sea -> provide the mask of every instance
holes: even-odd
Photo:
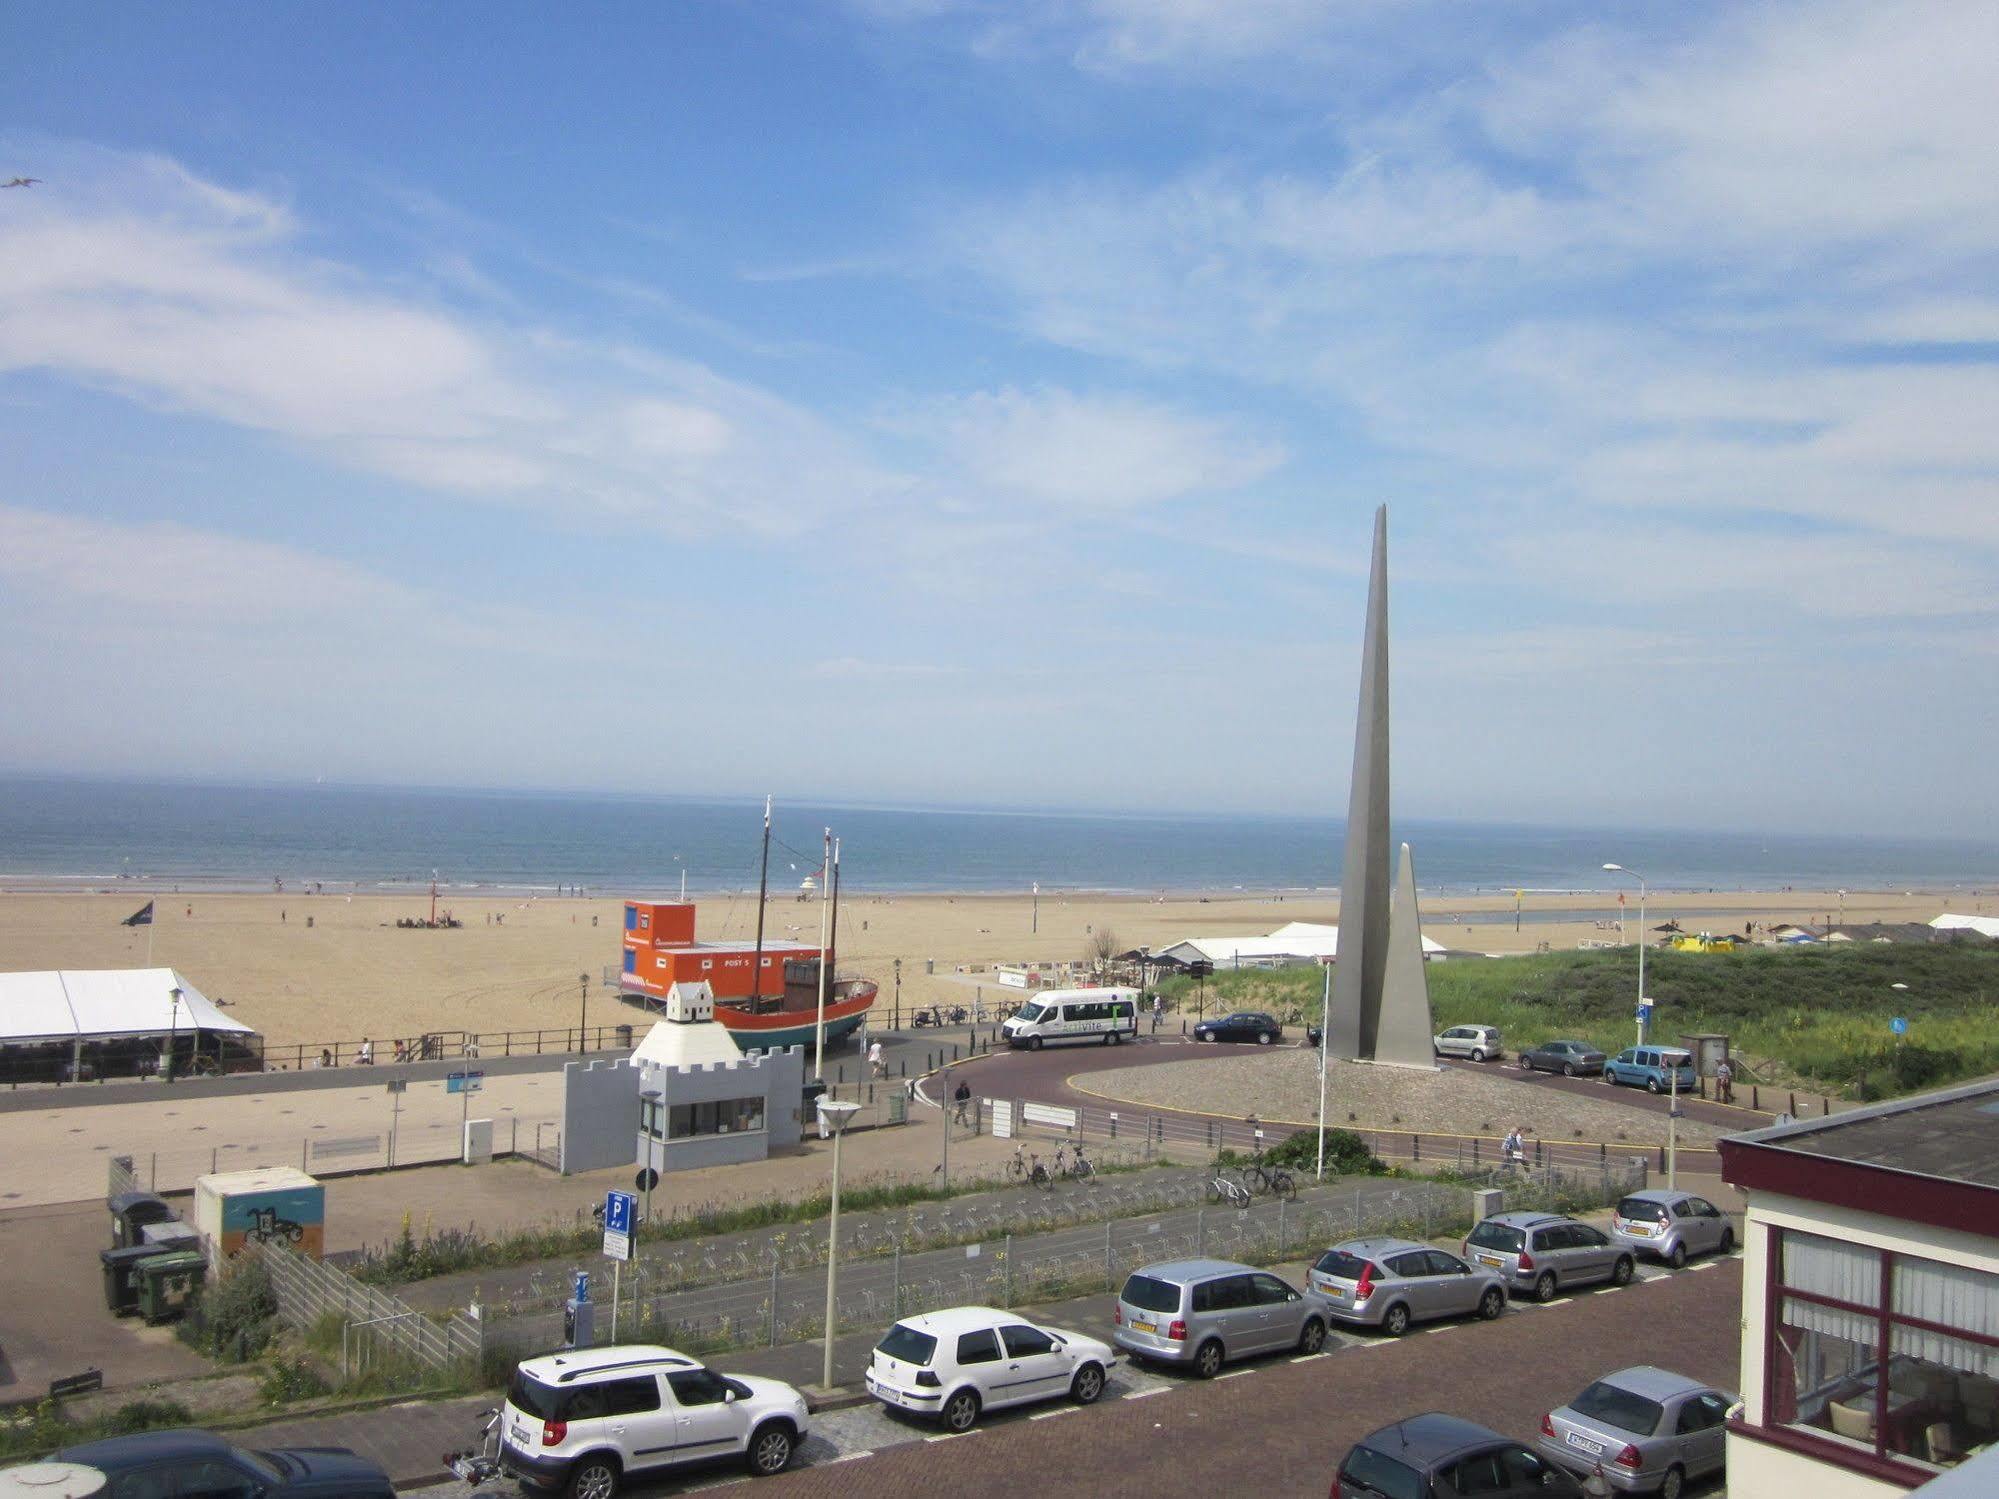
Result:
[[[753,890],[758,885],[762,799],[401,789],[340,785],[236,786],[0,776],[0,887],[20,889],[109,889],[403,891],[416,887],[629,896],[702,895]],[[841,837],[841,893],[1089,891],[1190,894],[1329,891],[1339,883],[1345,829],[1340,819],[1246,815],[1130,814],[779,801],[774,814],[769,883],[778,892],[820,875],[822,828]],[[1620,880],[1600,867],[1611,860],[1642,873],[1653,891],[1837,890],[1969,892],[1999,888],[1999,846],[1944,840],[1407,821],[1394,832],[1413,846],[1421,886],[1430,893],[1615,892]]]

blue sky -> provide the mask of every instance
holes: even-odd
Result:
[[[0,72],[0,175],[43,179],[0,194],[0,683],[0,768],[1113,807],[1336,811],[1344,805],[1370,512],[1390,504],[1398,809],[1413,817],[1992,835],[1999,827],[1992,684],[1999,661],[1999,132],[1992,129],[1999,12],[1980,4],[1622,7],[1325,0],[839,0],[664,6],[20,6]]]

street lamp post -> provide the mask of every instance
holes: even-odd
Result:
[[[177,1045],[177,1020],[178,1008],[183,998],[183,989],[174,985],[170,990],[170,1040],[166,1060],[166,1080],[170,1083],[175,1082],[177,1075],[176,1061]]]
[[[893,963],[894,989],[894,1015],[893,1028],[899,1032],[901,1028],[900,997],[902,970],[902,961],[898,956]]]
[[[632,1257],[635,1269],[632,1326],[635,1336],[640,1332],[640,1314],[638,1260],[641,1226],[649,1226],[652,1187],[658,1178],[654,1140],[664,1133],[664,1124],[659,1115],[664,1093],[657,1089],[641,1090],[640,1099],[640,1123],[645,1142],[644,1163],[637,1179],[643,1184],[644,1205],[638,1221],[632,1225],[631,1234]]]
[[[1315,1174],[1317,1180],[1323,1181],[1326,1132],[1325,1120],[1327,1103],[1328,1063],[1330,1020],[1330,1003],[1332,988],[1333,963],[1322,959],[1324,974],[1324,992],[1322,1002],[1322,1019],[1320,1039],[1317,1156]]]
[[[589,976],[587,972],[579,975],[580,995],[578,1046],[579,1055],[587,1050],[587,995],[589,983]]]
[[[1647,884],[1643,876],[1617,863],[1606,863],[1602,866],[1605,871],[1629,875],[1638,882],[1640,889],[1640,927],[1638,949],[1638,1009],[1640,1013],[1638,1021],[1637,1044],[1642,1045],[1646,1042],[1644,1011],[1646,1007],[1645,970],[1645,951],[1647,938],[1646,909]]]
[[[844,1129],[861,1106],[851,1101],[828,1101],[822,1097],[818,1104],[820,1118],[832,1135],[833,1143],[831,1192],[824,1329],[822,1388],[832,1388],[834,1380],[834,1351],[836,1331],[836,1298],[840,1197],[840,1147]]]

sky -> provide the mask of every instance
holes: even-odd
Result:
[[[1981,1],[1645,7],[1375,0],[687,0],[671,5],[133,6],[23,0],[0,61],[0,182],[0,265],[0,769],[1129,809],[1338,813],[1345,808],[1373,508],[1389,507],[1396,808],[1402,816],[1587,825],[1998,835],[1999,525],[1999,9]]]

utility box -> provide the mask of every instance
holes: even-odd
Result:
[[[208,1270],[207,1257],[197,1250],[156,1254],[137,1262],[137,1310],[149,1326],[181,1315],[199,1296]]]
[[[1476,1189],[1472,1194],[1472,1211],[1474,1224],[1504,1211],[1504,1190],[1496,1188]]]
[[[1682,1034],[1679,1038],[1681,1046],[1691,1054],[1697,1077],[1708,1078],[1715,1076],[1717,1066],[1730,1055],[1730,1038],[1727,1034],[1709,1033]]]
[[[293,1167],[267,1167],[202,1176],[196,1182],[193,1222],[211,1259],[218,1266],[238,1255],[249,1243],[275,1243],[320,1259],[324,1250],[324,1188],[316,1179]]]
[[[143,1230],[146,1225],[170,1221],[176,1218],[174,1210],[165,1200],[152,1192],[132,1191],[115,1195],[108,1199],[111,1223],[111,1248],[126,1248],[143,1242]]]
[[[138,1287],[137,1268],[140,1263],[163,1252],[155,1246],[141,1244],[99,1251],[107,1310],[118,1316],[131,1314],[138,1309]]]
[[[462,1162],[467,1165],[489,1163],[493,1156],[493,1121],[489,1119],[468,1119],[464,1126]]]

